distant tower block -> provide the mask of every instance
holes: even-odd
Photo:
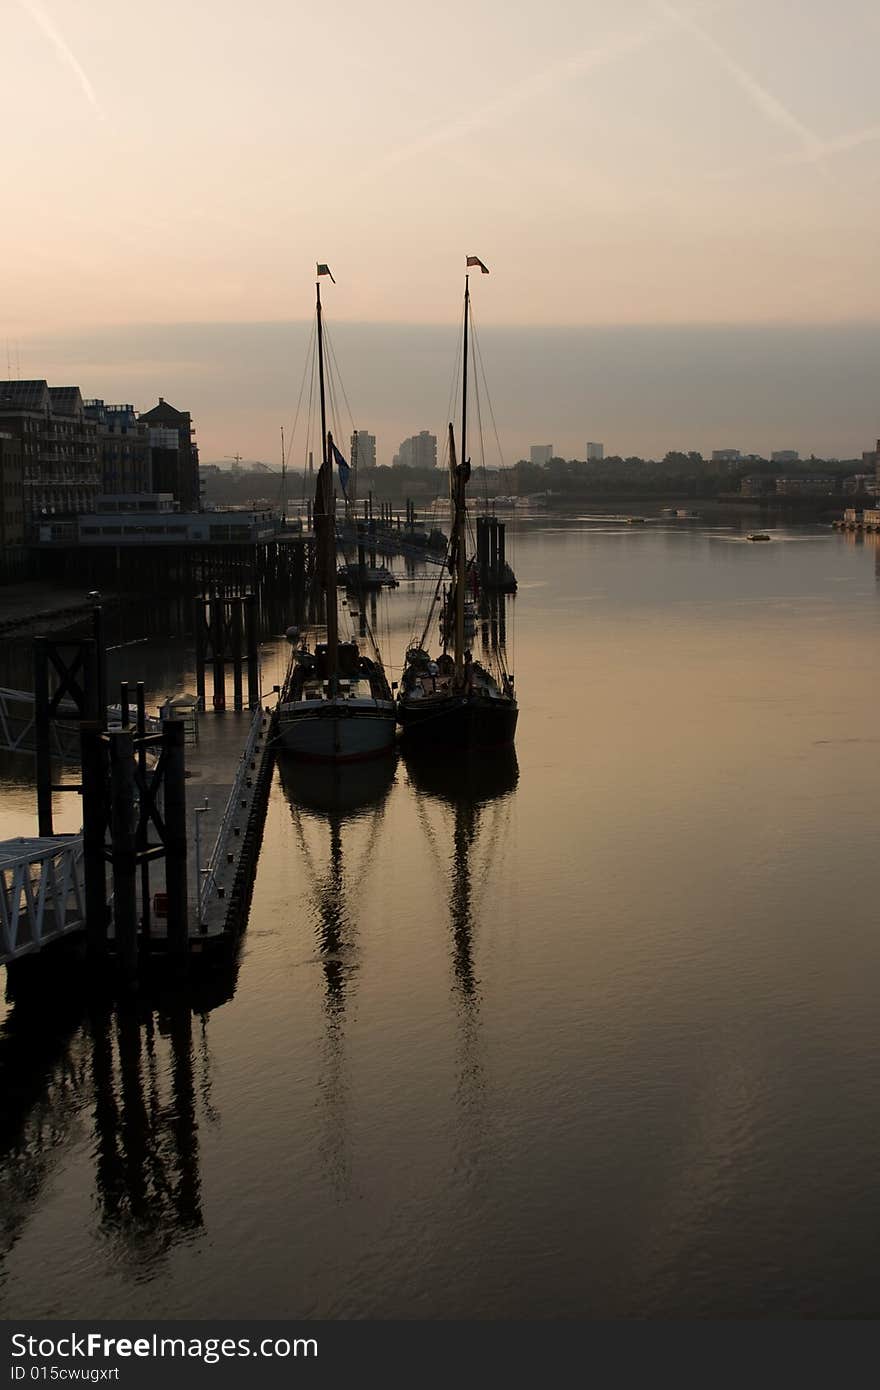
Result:
[[[604,444],[600,442],[587,442],[586,449],[586,457],[587,461],[602,461],[604,458]]]
[[[530,446],[530,460],[532,464],[540,466],[546,465],[553,456],[553,444],[534,444]]]

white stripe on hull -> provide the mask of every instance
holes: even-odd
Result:
[[[359,705],[347,700],[337,701],[304,702],[281,707],[279,737],[284,748],[299,757],[324,761],[352,761],[377,755],[392,749],[395,737],[395,712],[392,702],[380,701]]]

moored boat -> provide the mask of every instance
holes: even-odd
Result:
[[[370,758],[391,750],[395,739],[395,710],[392,694],[378,653],[367,658],[354,640],[340,641],[337,600],[334,464],[338,467],[344,492],[349,469],[326,427],[322,307],[318,280],[316,297],[317,343],[322,441],[322,460],[317,479],[313,513],[316,541],[316,579],[323,592],[326,614],[326,640],[310,647],[304,639],[293,650],[279,705],[279,739],[282,746],[300,759],[334,763]],[[297,628],[287,633],[292,643],[301,638]],[[318,275],[329,272],[325,266],[318,266]]]
[[[443,607],[444,620],[441,631],[442,650],[433,658],[425,645],[439,602],[439,583],[421,641],[408,649],[397,701],[397,713],[404,741],[409,747],[469,749],[506,746],[514,741],[518,712],[512,675],[507,669],[503,648],[494,649],[494,664],[475,660],[470,646],[467,625],[468,586],[467,485],[471,469],[467,454],[468,342],[470,319],[469,279],[466,274],[464,314],[462,372],[462,462],[457,462],[453,424],[448,427],[451,516],[451,532],[448,563],[453,582]],[[477,264],[486,273],[478,258],[468,257],[468,265]]]

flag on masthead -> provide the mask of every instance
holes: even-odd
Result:
[[[333,283],[335,284],[335,280],[327,264],[319,263],[317,265],[317,276],[328,275]]]
[[[488,274],[489,272],[488,267],[476,256],[467,256],[466,263],[467,267],[478,266],[483,274]]]

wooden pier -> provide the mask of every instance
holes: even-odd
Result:
[[[160,958],[178,967],[234,943],[246,920],[272,770],[275,708],[262,705],[254,596],[212,597],[200,601],[197,628],[197,694],[165,700],[155,720],[146,710],[144,682],[121,682],[118,705],[108,707],[101,610],[96,607],[92,636],[34,638],[35,693],[30,727],[6,740],[11,746],[26,747],[24,732],[34,747],[39,836],[0,843],[0,962],[15,970],[27,957],[58,955],[46,949],[71,938],[92,968],[112,959],[125,978],[132,981],[149,962]],[[82,778],[76,783],[54,781],[55,736],[62,725],[74,734]],[[53,800],[62,793],[81,796],[83,829],[78,836],[55,835]],[[232,709],[226,710],[226,670],[232,677]],[[205,709],[208,676],[212,677],[211,709]]]

